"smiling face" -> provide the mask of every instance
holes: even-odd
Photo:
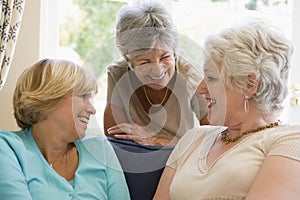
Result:
[[[204,94],[206,99],[208,102],[208,106],[209,110],[208,115],[208,119],[212,125],[227,125],[231,124],[235,122],[239,119],[239,113],[244,113],[244,96],[234,91],[228,89],[224,84],[224,82],[220,75],[221,67],[220,65],[216,65],[212,60],[207,60],[204,64],[204,72],[205,76],[203,81],[199,85],[197,89],[197,93]]]
[[[174,53],[169,51],[158,49],[152,49],[141,54],[131,55],[130,61],[133,68],[138,79],[144,84],[156,90],[164,89],[172,78],[175,72],[175,60]]]
[[[90,94],[86,94],[78,96],[69,96],[62,99],[47,115],[46,120],[50,121],[52,125],[59,129],[56,130],[61,130],[65,134],[69,134],[65,136],[74,141],[85,136],[85,131],[86,133],[88,123],[91,115],[93,115],[97,112],[91,103],[91,99],[92,95]]]

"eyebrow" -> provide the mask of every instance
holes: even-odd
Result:
[[[214,72],[212,70],[208,69],[204,69],[204,71],[203,69],[204,73],[210,72]]]
[[[151,59],[147,58],[138,58],[140,59],[135,58],[136,62],[145,61],[151,61]]]
[[[150,58],[138,58],[141,56],[145,56],[141,54],[133,57],[133,58],[137,60],[135,61],[141,61],[145,60],[150,61],[148,60],[152,61],[151,60]],[[159,57],[162,57],[166,55],[167,54],[172,54],[172,53],[168,51],[165,51],[161,54],[159,54]]]

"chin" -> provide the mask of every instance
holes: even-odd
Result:
[[[155,90],[160,90],[165,88],[166,86],[165,85],[155,84],[148,84],[147,86]]]
[[[77,129],[77,133],[78,139],[84,138],[85,137],[87,128],[78,127]]]
[[[78,132],[78,136],[79,138],[77,139],[81,139],[85,137],[86,133],[85,132],[81,133],[83,132]]]

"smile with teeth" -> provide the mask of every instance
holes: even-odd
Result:
[[[208,107],[210,107],[214,104],[216,104],[216,99],[210,99],[208,102]]]
[[[149,78],[153,80],[158,80],[163,79],[166,75],[167,71],[162,74],[163,75],[158,76],[154,76],[148,75]]]
[[[77,118],[82,122],[86,124],[88,124],[89,120],[88,118],[82,117]]]

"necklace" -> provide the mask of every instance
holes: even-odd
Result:
[[[55,159],[54,161],[50,162],[49,163],[52,168],[53,168],[53,164],[54,164],[58,161],[63,159],[61,158],[65,157],[63,156],[66,155],[66,160],[67,158],[67,150],[64,152]]]
[[[221,141],[227,145],[227,144],[235,142],[245,135],[252,133],[255,133],[265,129],[275,127],[279,125],[279,122],[275,122],[264,126],[260,126],[254,129],[251,129],[243,132],[239,135],[233,138],[228,137],[229,133],[228,129],[224,130],[226,131],[221,132]]]
[[[68,154],[72,149],[72,147],[68,147],[62,154],[57,157],[54,161],[50,162],[49,161],[49,165],[53,168],[53,164],[54,164],[58,161],[62,160],[65,155],[66,159],[67,162],[68,158]]]
[[[144,92],[147,100],[150,105],[154,107],[160,107],[162,105],[166,98],[168,93],[168,88],[166,88],[166,91],[162,100],[159,104],[155,104],[151,102],[148,96],[145,85],[143,85]]]

